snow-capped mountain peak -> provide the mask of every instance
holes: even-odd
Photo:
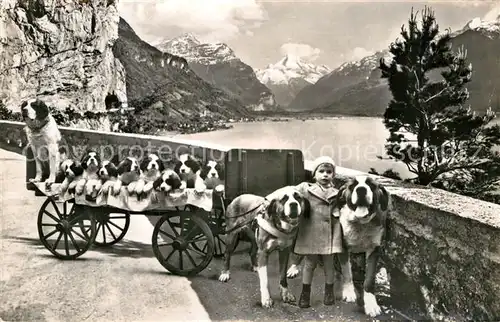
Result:
[[[367,72],[371,72],[374,69],[378,67],[380,59],[384,58],[388,64],[392,58],[392,54],[387,50],[383,50],[375,53],[374,54],[355,61],[346,62],[340,65],[334,72],[346,75],[352,72],[352,70],[359,70]]]
[[[232,49],[223,43],[202,43],[194,34],[188,33],[159,44],[156,47],[163,51],[186,58],[190,62],[194,62],[206,65],[211,65],[230,60],[237,59]]]
[[[500,36],[500,15],[496,19],[492,20],[482,20],[481,18],[477,17],[471,20],[460,30],[452,33],[453,38],[454,37],[467,31],[470,30],[478,31],[491,38]]]
[[[330,69],[324,65],[319,66],[303,61],[299,57],[291,55],[287,55],[274,64],[270,64],[264,69],[256,71],[257,78],[264,84],[288,84],[291,79],[301,78],[310,83],[313,84],[321,77],[330,72]]]

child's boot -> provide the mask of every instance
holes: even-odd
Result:
[[[306,308],[310,307],[310,301],[311,285],[309,284],[303,284],[302,287],[302,291],[299,300],[298,306],[301,308]]]
[[[324,301],[324,305],[330,306],[328,305],[333,305],[335,300],[334,297],[334,284],[327,284],[326,282],[325,286]]]

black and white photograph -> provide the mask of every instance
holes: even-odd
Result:
[[[0,0],[0,322],[110,321],[500,321],[500,0]]]

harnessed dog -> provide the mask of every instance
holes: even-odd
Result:
[[[250,255],[253,270],[258,272],[260,283],[261,303],[263,307],[268,308],[272,307],[273,301],[270,296],[267,270],[269,255],[275,250],[279,250],[280,291],[282,300],[287,303],[295,303],[295,297],[288,289],[286,272],[289,258],[301,218],[309,216],[309,202],[297,191],[292,187],[284,187],[274,192],[266,198],[250,194],[243,194],[234,199],[226,209],[226,250],[224,258],[224,266],[219,277],[219,281],[226,282],[230,279],[230,259],[239,238],[248,239],[251,243]]]

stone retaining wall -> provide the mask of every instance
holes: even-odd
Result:
[[[387,178],[377,177],[387,188],[392,196],[392,208],[389,218],[388,239],[384,251],[383,260],[390,277],[392,301],[398,303],[402,310],[414,309],[425,312],[427,318],[438,319],[445,317],[455,320],[500,320],[500,205],[490,203],[436,189],[407,184]],[[199,156],[207,155],[221,158],[230,148],[201,142],[164,139],[152,136],[121,134],[74,129],[60,128],[66,143],[76,155],[91,146],[110,146],[117,151],[122,147],[121,153],[127,153],[134,145],[159,151],[166,158],[182,151],[190,151]],[[23,150],[17,146],[23,124],[16,122],[0,121],[0,147],[19,152]],[[343,184],[348,177],[365,173],[338,167],[337,186]],[[311,161],[305,161],[305,169],[311,169]]]

